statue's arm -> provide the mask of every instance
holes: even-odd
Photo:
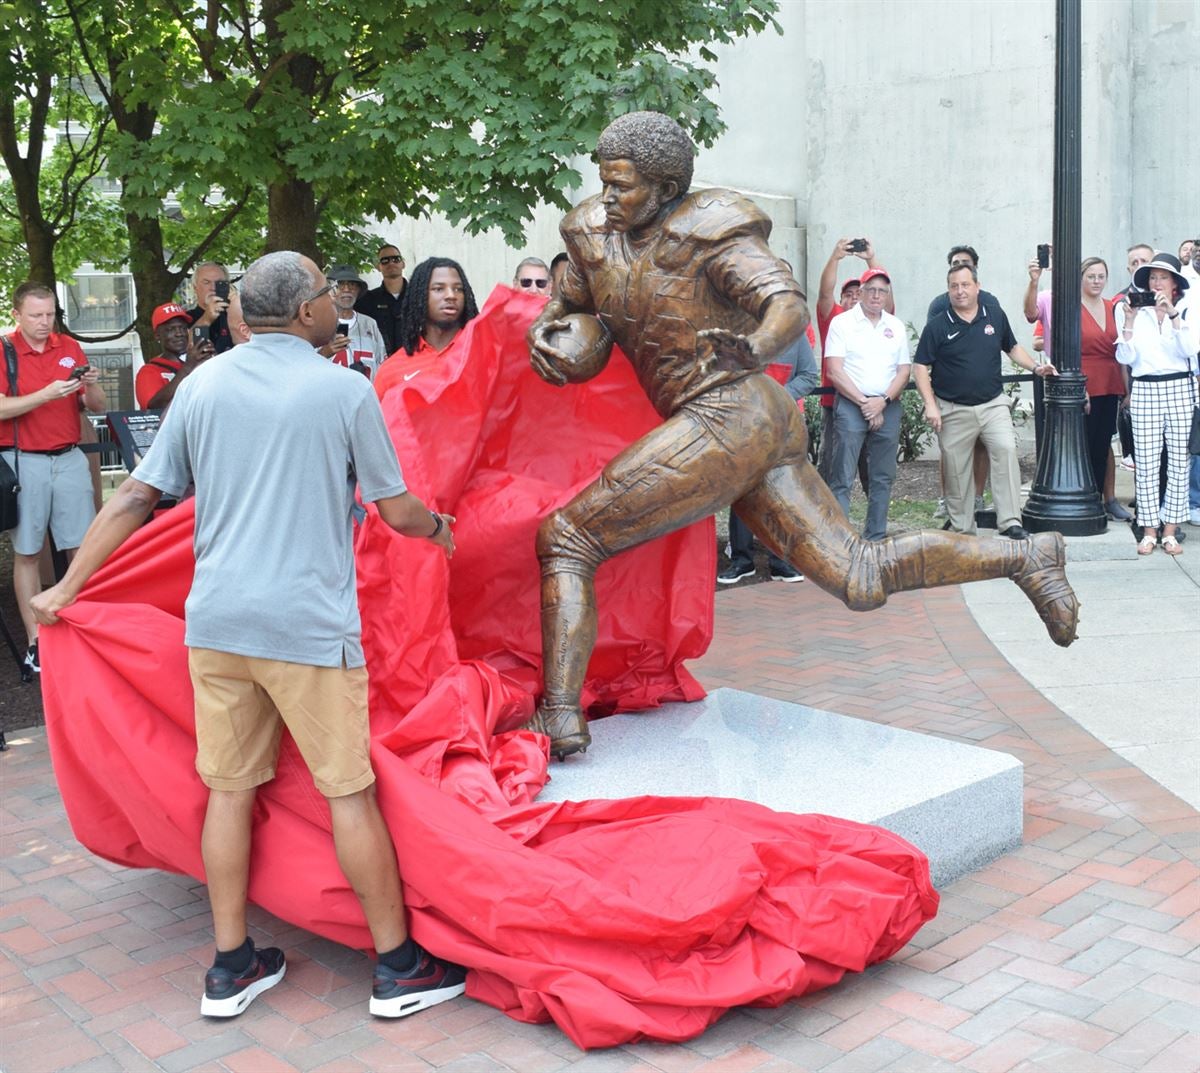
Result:
[[[530,351],[531,366],[542,379],[555,386],[563,386],[568,382],[561,369],[571,364],[566,356],[549,342],[549,335],[568,326],[562,319],[567,313],[595,311],[586,279],[576,266],[572,255],[557,295],[548,302],[531,326],[526,336]]]

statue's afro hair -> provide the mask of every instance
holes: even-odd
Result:
[[[696,147],[687,132],[676,122],[664,114],[647,111],[638,111],[622,115],[609,124],[597,140],[596,155],[602,160],[630,160],[641,175],[655,181],[676,180],[682,194],[690,188]]]

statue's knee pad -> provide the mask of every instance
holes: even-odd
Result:
[[[594,573],[596,567],[604,557],[598,545],[583,528],[575,523],[564,509],[550,513],[539,526],[536,542],[536,553],[544,568],[551,567],[578,573]]]

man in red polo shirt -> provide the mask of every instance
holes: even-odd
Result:
[[[11,467],[19,470],[19,522],[9,535],[14,551],[13,585],[29,644],[22,673],[27,681],[40,672],[37,649],[37,626],[29,603],[41,589],[39,561],[48,528],[58,548],[72,557],[95,513],[91,475],[87,460],[77,446],[80,438],[80,397],[91,412],[103,412],[107,405],[97,369],[91,368],[76,340],[53,332],[57,303],[53,290],[39,283],[26,282],[14,291],[14,319],[18,328],[7,337],[16,352],[17,381],[14,395],[6,371],[0,376],[0,452]]]
[[[191,322],[189,313],[176,303],[170,302],[157,307],[152,315],[152,325],[156,339],[163,349],[162,353],[144,364],[135,377],[135,395],[139,407],[143,409],[163,409],[169,404],[180,382],[192,368],[214,353],[212,341],[205,341],[198,344],[193,352],[189,347]]]

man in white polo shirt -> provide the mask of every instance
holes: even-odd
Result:
[[[834,413],[835,453],[832,459],[830,487],[848,517],[850,492],[864,440],[867,445],[869,486],[867,515],[862,534],[865,540],[885,540],[890,495],[896,472],[901,410],[899,400],[909,378],[910,360],[904,323],[884,309],[891,296],[891,280],[883,268],[872,267],[862,274],[858,305],[831,320],[823,358],[828,378],[837,391]]]

